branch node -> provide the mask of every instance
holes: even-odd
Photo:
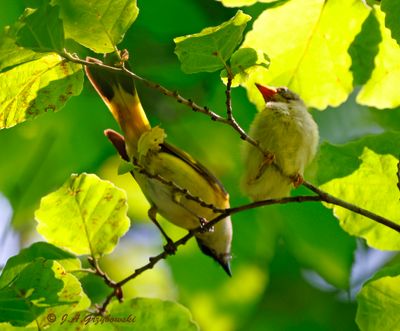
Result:
[[[119,302],[123,302],[123,293],[122,288],[118,286],[118,287],[115,288],[114,293],[115,297],[117,298]]]

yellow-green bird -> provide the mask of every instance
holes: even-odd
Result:
[[[158,175],[167,180],[188,191],[191,196],[199,197],[203,201],[220,209],[229,208],[229,195],[216,177],[205,167],[195,160],[186,152],[165,142],[162,129],[156,128],[151,128],[138,96],[133,78],[119,71],[112,71],[96,66],[86,66],[85,71],[90,81],[107,106],[122,129],[123,136],[112,130],[106,130],[105,133],[114,145],[123,159],[130,161],[134,159],[151,175]],[[149,217],[159,226],[156,221],[156,213],[162,215],[165,219],[182,228],[190,230],[197,228],[203,223],[211,220],[218,216],[211,208],[201,206],[198,202],[187,198],[183,193],[176,190],[170,185],[165,184],[156,179],[142,173],[133,167],[132,173],[151,206]],[[221,265],[228,275],[231,275],[230,265],[231,255],[232,227],[231,219],[227,217],[215,225],[211,231],[199,232],[194,235],[202,252],[211,257]],[[170,240],[163,230],[159,227],[170,245]],[[89,62],[98,62],[99,60],[88,58]]]
[[[273,88],[256,84],[265,101],[265,108],[256,115],[250,127],[249,135],[260,143],[262,149],[273,154],[275,158],[273,165],[260,151],[250,144],[244,145],[244,154],[245,169],[241,182],[242,190],[255,201],[266,199],[280,198],[288,196],[292,188],[302,183],[302,178],[305,168],[312,160],[316,154],[319,138],[318,127],[300,97],[286,87]]]

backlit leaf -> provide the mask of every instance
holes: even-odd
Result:
[[[400,224],[400,194],[396,186],[397,180],[397,159],[390,155],[380,155],[375,153],[366,147],[361,156],[362,165],[356,171],[346,177],[334,179],[320,187],[322,189],[348,202],[387,218],[395,222]],[[352,235],[358,236],[364,238],[371,247],[384,250],[400,250],[400,237],[399,233],[370,219],[338,206],[327,205],[334,210],[334,214],[338,219],[343,229]]]
[[[396,40],[399,45],[400,43],[400,23],[399,16],[398,16],[400,12],[400,2],[396,0],[382,0],[381,5],[381,10],[386,14],[385,17],[385,24],[387,28],[391,30],[391,36]]]
[[[398,313],[400,306],[400,271],[398,266],[393,267],[389,267],[382,270],[363,286],[357,297],[358,306],[356,318],[356,321],[361,331],[373,331],[377,330],[384,331],[390,331],[397,330],[399,326]]]
[[[67,249],[77,254],[89,254],[97,256],[111,252],[118,242],[119,238],[125,234],[129,227],[130,223],[126,215],[127,209],[126,196],[125,192],[119,189],[109,182],[100,180],[97,176],[90,174],[73,175],[60,189],[42,198],[40,208],[36,211],[35,216],[38,222],[37,231],[53,244]]]
[[[379,51],[375,59],[375,67],[368,82],[363,86],[357,97],[357,102],[366,105],[378,108],[393,108],[400,105],[400,95],[397,88],[397,83],[400,79],[400,61],[398,60],[400,57],[400,46],[391,36],[391,31],[384,26],[384,13],[376,6],[374,10],[375,15],[379,22],[382,39],[379,45]]]
[[[360,0],[338,0],[334,1],[316,0],[291,0],[280,6],[265,10],[253,24],[253,28],[246,36],[242,47],[250,47],[264,51],[271,58],[271,64],[269,70],[260,70],[251,77],[246,85],[251,100],[262,110],[264,102],[254,86],[255,81],[263,85],[286,86],[296,92],[303,98],[307,105],[320,109],[325,109],[328,105],[336,106],[344,102],[353,88],[352,83],[352,76],[350,71],[351,59],[348,53],[348,49],[354,38],[358,33],[364,20],[368,14],[368,9]]]
[[[0,74],[0,128],[6,128],[11,127],[26,120],[34,118],[41,114],[48,112],[55,112],[62,108],[71,96],[78,95],[81,91],[83,83],[83,73],[80,65],[66,62],[59,56],[54,54],[50,54],[39,59],[22,64]]]

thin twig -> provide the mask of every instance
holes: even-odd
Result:
[[[235,120],[230,120],[229,118],[225,118],[212,111],[207,107],[202,107],[200,106],[190,99],[183,98],[177,91],[172,91],[166,88],[161,85],[148,80],[134,73],[125,67],[115,67],[107,65],[101,62],[92,62],[81,59],[79,57],[64,51],[57,54],[72,62],[88,66],[93,66],[114,72],[121,72],[143,83],[149,87],[157,90],[165,95],[176,99],[178,103],[181,103],[189,107],[194,111],[204,114],[209,117],[212,121],[223,123],[230,126],[239,133],[241,139],[249,143],[258,149],[261,153],[267,157],[269,157],[270,153],[262,149],[259,142],[250,137],[238,124]]]
[[[113,291],[108,295],[106,299],[102,305],[97,307],[97,310],[99,314],[103,315],[106,311],[106,309],[108,305],[111,301],[113,297],[116,297],[121,303],[123,299],[123,294],[121,286],[117,283],[108,277],[108,276],[100,267],[98,263],[98,260],[93,257],[89,257],[88,260],[90,264],[94,269],[94,273],[101,277],[103,279],[107,286],[113,288]]]
[[[144,168],[136,159],[132,159],[132,163],[138,168],[138,172],[148,177],[148,178],[157,180],[165,185],[170,186],[174,190],[184,195],[186,199],[196,202],[201,206],[210,209],[215,213],[221,213],[225,212],[225,209],[218,208],[213,204],[208,203],[199,197],[191,194],[187,189],[183,188],[172,181],[166,179],[160,175],[151,173]]]
[[[297,196],[295,197],[289,197],[278,199],[271,199],[259,201],[243,205],[238,207],[228,208],[226,209],[219,215],[205,224],[196,228],[192,230],[187,234],[178,240],[174,242],[175,248],[177,248],[182,245],[183,245],[197,233],[212,228],[214,225],[227,217],[240,212],[264,206],[276,204],[283,204],[297,202],[297,203],[304,202],[310,202],[321,201],[321,198],[318,196]],[[135,278],[146,270],[153,268],[156,263],[172,254],[165,250],[163,252],[155,256],[149,258],[149,263],[137,269],[129,276],[117,283],[120,287],[130,280]]]
[[[71,273],[86,273],[97,274],[97,271],[93,269],[85,268],[80,268],[82,269],[76,269],[68,271]]]
[[[400,192],[400,160],[399,158],[397,165],[397,180],[398,178],[397,186]]]
[[[214,225],[227,217],[240,212],[269,205],[278,204],[294,203],[313,202],[319,202],[323,201],[343,207],[356,213],[372,219],[379,223],[384,225],[400,233],[400,225],[399,225],[371,212],[336,198],[327,193],[320,190],[306,181],[302,184],[319,195],[315,196],[303,196],[289,197],[278,199],[271,199],[258,201],[240,206],[226,209],[224,212],[202,226],[192,230],[187,234],[173,243],[176,249],[180,246],[184,245],[189,240],[197,233],[213,227]],[[160,261],[173,254],[164,249],[160,254],[149,258],[149,262],[143,266],[137,269],[130,275],[117,283],[116,284],[121,287],[122,286],[131,280],[137,277],[145,271],[151,269]],[[104,311],[114,295],[112,292],[107,298],[103,305]]]
[[[108,276],[104,271],[102,271],[98,263],[98,260],[92,257],[88,257],[88,261],[90,265],[94,268],[95,274],[99,275],[109,287],[114,287],[116,286],[116,282],[115,282],[111,279]]]
[[[228,74],[226,88],[225,95],[226,93],[226,103],[227,119],[231,121],[235,121],[234,117],[233,116],[232,105],[231,94],[231,90],[232,82],[233,78],[229,68],[226,69]]]
[[[398,224],[372,212],[335,197],[326,192],[321,190],[312,184],[304,180],[303,185],[312,191],[316,193],[320,197],[322,201],[333,204],[339,206],[371,219],[396,231],[400,234],[400,224]]]
[[[224,212],[205,224],[189,231],[189,233],[173,243],[173,244],[176,249],[180,246],[184,245],[189,240],[197,233],[212,228],[217,223],[229,216],[243,211],[274,204],[283,204],[295,202],[299,203],[302,202],[317,202],[322,200],[319,196],[299,196],[295,197],[289,197],[278,199],[272,199],[254,202],[237,207],[225,209]],[[143,266],[137,269],[130,275],[117,283],[116,286],[120,288],[129,281],[137,277],[145,271],[151,269],[160,261],[173,254],[169,251],[165,249],[159,254],[149,258],[149,262]],[[115,295],[113,291],[107,297],[100,309],[104,313],[107,307],[107,306]]]

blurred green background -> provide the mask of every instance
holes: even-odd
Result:
[[[177,300],[191,310],[195,319],[204,331],[263,330],[316,330],[356,330],[354,292],[350,279],[356,248],[356,240],[341,229],[330,211],[319,205],[302,204],[296,205],[272,206],[244,212],[233,216],[234,236],[233,243],[232,278],[228,278],[214,262],[200,253],[194,241],[181,248],[175,255],[126,285],[125,297],[146,296]],[[103,133],[106,128],[118,129],[107,109],[86,81],[82,94],[70,100],[64,109],[57,113],[43,115],[34,121],[25,122],[13,128],[0,131],[0,190],[10,202],[13,210],[12,223],[19,236],[18,243],[21,248],[36,240],[42,240],[35,232],[34,210],[38,207],[40,198],[61,186],[71,173],[92,172],[112,181],[128,192],[132,227],[114,253],[104,259],[103,266],[113,279],[118,280],[147,262],[148,257],[161,251],[163,242],[157,230],[147,219],[147,203],[130,175],[117,176],[119,160]],[[223,7],[219,2],[212,0],[174,0],[167,3],[162,0],[138,0],[140,12],[138,19],[129,30],[120,48],[128,48],[134,72],[180,93],[221,114],[225,111],[224,85],[220,81],[218,73],[186,75],[180,70],[179,62],[174,54],[174,37],[197,32],[205,27],[217,25],[233,16],[237,10]],[[240,160],[241,139],[232,129],[212,121],[203,115],[194,113],[175,101],[145,86],[138,84],[139,93],[151,124],[160,126],[165,129],[170,142],[189,152],[214,172],[222,181],[231,195],[231,205],[235,206],[248,202],[239,189],[239,180],[242,167]],[[343,143],[370,133],[378,133],[398,127],[399,109],[383,114],[376,110],[357,105],[352,96],[345,104],[336,109],[329,109],[324,112],[312,112],[320,128],[322,142]],[[234,113],[243,128],[247,129],[257,110],[248,100],[243,88],[235,88],[232,97]],[[2,0],[0,26],[13,23],[23,11],[27,2],[20,0]],[[85,284],[90,296],[100,302],[106,292],[100,281],[87,277]],[[270,4],[258,4],[243,10],[254,18]],[[185,232],[163,221],[164,228],[174,238],[179,238]],[[358,277],[365,278],[373,272],[373,268],[359,270]],[[368,254],[359,255],[361,264],[371,261]],[[363,243],[358,242],[359,251],[365,251]],[[82,49],[76,49],[81,57],[86,56]],[[306,193],[303,189],[293,194]],[[0,250],[11,249],[0,245]]]

